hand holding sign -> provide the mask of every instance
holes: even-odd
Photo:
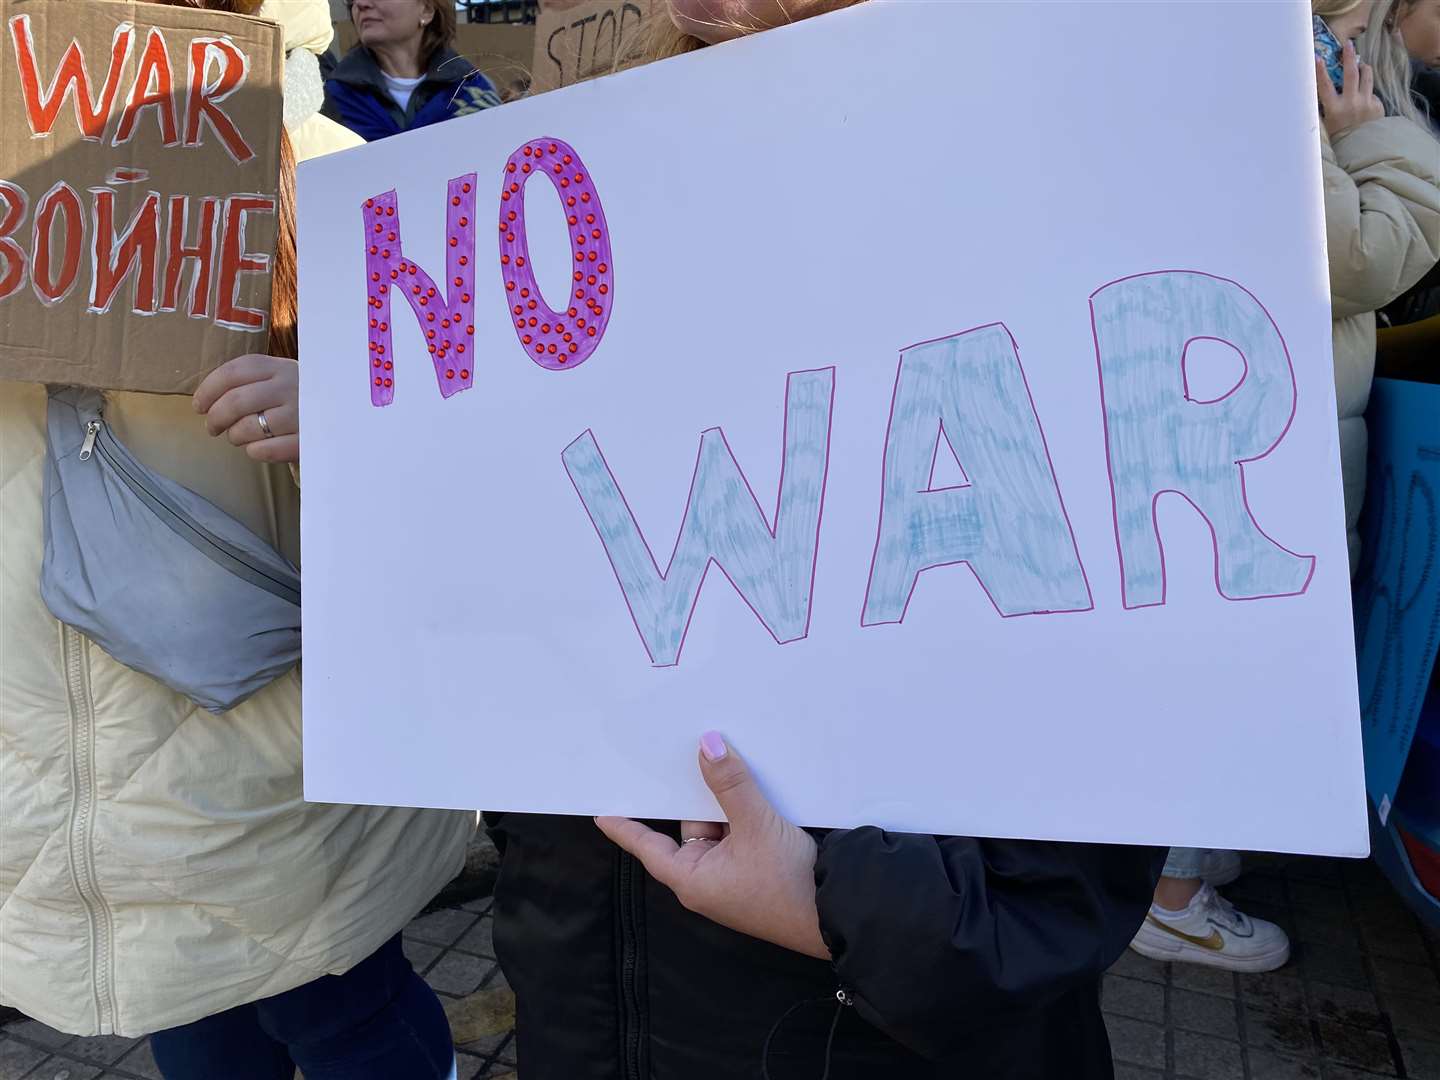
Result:
[[[212,436],[225,435],[232,444],[243,448],[254,461],[268,463],[299,463],[298,365],[295,361],[272,356],[251,354],[236,358],[222,365],[206,377],[193,397],[196,410],[204,415],[207,429]]]
[[[816,958],[829,959],[831,955],[820,934],[813,873],[817,850],[813,838],[780,815],[760,790],[744,761],[714,732],[701,737],[700,772],[730,822],[725,827],[693,822],[682,823],[682,844],[629,818],[597,817],[596,824],[612,841],[639,859],[651,876],[671,889],[686,908],[734,930]]]

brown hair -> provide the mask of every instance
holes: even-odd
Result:
[[[154,0],[160,3],[172,6],[180,6],[245,15],[254,15],[263,4],[263,0]]]
[[[432,18],[422,31],[421,46],[421,60],[423,65],[428,66],[438,52],[451,45],[455,38],[457,30],[456,10],[452,0],[424,0],[432,13]]]
[[[292,144],[282,124],[280,146],[280,170],[277,206],[278,229],[275,250],[271,265],[272,292],[269,342],[268,348],[271,355],[292,359],[298,358],[298,260],[296,240],[296,164]]]
[[[282,122],[280,132],[280,169],[277,198],[277,240],[271,265],[272,293],[268,349],[272,355],[293,359],[298,357],[297,325],[298,321],[298,259],[296,243],[296,220],[295,159],[292,145]],[[248,15],[255,14],[263,0],[157,0],[170,5]]]

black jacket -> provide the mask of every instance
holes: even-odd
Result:
[[[1109,1046],[1099,1007],[1100,975],[1118,958],[1145,915],[1165,852],[1149,849],[898,835],[867,829],[819,834],[818,907],[833,966],[727,930],[687,911],[633,859],[610,844],[589,819],[507,814],[488,817],[502,857],[494,910],[497,956],[517,995],[518,1068],[528,1080],[818,1080],[829,1062],[828,1080],[1095,1080],[1112,1077]]]

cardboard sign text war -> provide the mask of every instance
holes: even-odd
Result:
[[[282,45],[279,27],[261,20],[154,4],[49,0],[0,0],[0,378],[171,393],[188,392],[214,365],[246,352],[264,350],[269,323],[270,263],[277,231]]]

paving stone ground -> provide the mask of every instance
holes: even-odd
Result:
[[[1373,864],[1322,859],[1256,856],[1245,876],[1224,891],[1245,911],[1280,923],[1291,934],[1295,956],[1285,969],[1269,975],[1240,976],[1193,967],[1158,964],[1128,952],[1105,978],[1103,1003],[1115,1052],[1117,1080],[1372,1080],[1377,1077],[1440,1080],[1440,934],[1423,926],[1396,898]],[[456,1035],[461,1080],[514,1079],[513,999],[493,954],[490,901],[480,900],[428,913],[411,924],[404,937],[407,955],[444,1000]],[[0,1080],[160,1080],[145,1041],[114,1037],[72,1038],[21,1017],[0,1026]]]

